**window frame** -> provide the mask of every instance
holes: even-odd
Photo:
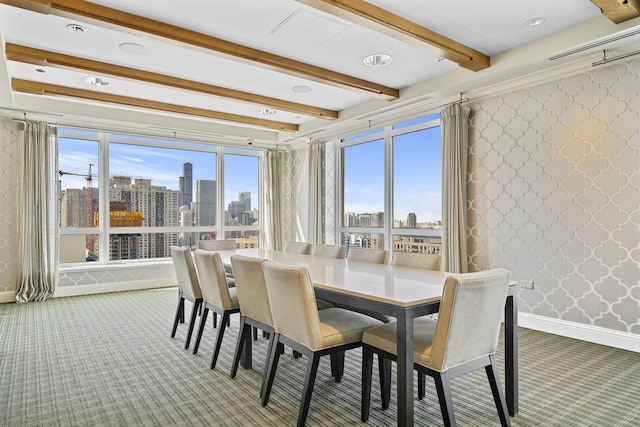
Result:
[[[184,233],[215,232],[219,239],[230,231],[258,231],[258,241],[261,246],[264,236],[262,227],[264,214],[262,207],[263,189],[264,152],[259,149],[249,149],[197,141],[187,140],[171,141],[161,137],[142,135],[128,135],[123,132],[114,132],[68,127],[59,127],[58,138],[94,141],[98,143],[98,216],[98,227],[64,228],[58,223],[58,236],[96,234],[99,241],[98,260],[94,262],[58,262],[61,268],[72,268],[98,266],[103,267],[110,264],[129,264],[133,265],[159,261],[166,261],[168,257],[158,258],[143,258],[127,260],[109,260],[109,239],[110,235],[125,234]],[[111,143],[148,147],[180,150],[216,154],[216,178],[218,190],[216,196],[216,226],[198,226],[186,227],[182,226],[150,227],[111,227],[109,219],[109,184],[110,180],[109,161],[109,148]],[[224,201],[224,158],[225,153],[258,158],[258,185],[256,198],[258,204],[257,226],[225,225],[224,216],[226,208]],[[57,186],[58,198],[57,210],[61,208],[61,188]]]
[[[436,127],[441,127],[441,119],[438,115],[432,119],[405,126],[401,126],[394,130],[394,126],[407,122],[408,120],[390,124],[380,128],[378,132],[367,131],[361,136],[356,135],[342,138],[335,146],[336,166],[336,204],[335,213],[338,225],[335,231],[335,240],[338,244],[343,245],[342,237],[346,233],[369,234],[383,234],[384,249],[393,252],[395,236],[426,237],[442,237],[442,229],[406,228],[394,228],[394,190],[393,149],[394,137],[401,135]],[[344,225],[344,190],[345,186],[344,179],[344,150],[352,146],[375,141],[383,138],[384,148],[384,226],[375,228],[349,227]]]

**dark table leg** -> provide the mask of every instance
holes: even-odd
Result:
[[[413,426],[414,417],[413,396],[413,319],[408,312],[405,312],[397,318],[397,374],[398,426]]]
[[[506,398],[509,415],[514,416],[518,414],[518,321],[517,289],[507,297],[505,308],[505,378]]]

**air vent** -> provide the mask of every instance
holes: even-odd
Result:
[[[601,47],[607,44],[623,40],[627,38],[636,36],[640,35],[640,28],[633,28],[635,29],[625,32],[623,32],[591,42],[581,46],[568,50],[550,57],[548,59],[552,61],[576,54],[582,52],[592,49]]]

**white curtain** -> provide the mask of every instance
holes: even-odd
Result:
[[[325,150],[325,143],[312,143],[309,152],[309,204],[308,243],[325,243],[325,226],[324,219],[325,209],[324,196]]]
[[[45,123],[23,122],[20,128],[18,138],[20,142],[18,189],[19,194],[18,207],[18,288],[16,296],[16,302],[42,301],[53,296],[58,278],[58,237],[57,230],[58,218],[57,199],[58,191],[57,168],[57,127]]]
[[[457,103],[446,107],[441,111],[442,121],[441,129],[443,154],[442,177],[442,212],[443,220],[442,243],[442,263],[444,271],[455,273],[467,273],[467,245],[466,236],[467,214],[467,194],[466,189],[467,179],[468,123],[469,109]]]
[[[264,188],[266,210],[265,215],[266,224],[264,228],[265,232],[266,248],[274,250],[283,250],[283,236],[281,206],[281,200],[283,200],[282,187],[282,165],[284,153],[277,150],[271,150],[266,152],[266,180]]]

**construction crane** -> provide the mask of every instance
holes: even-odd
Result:
[[[86,227],[94,227],[93,200],[93,177],[92,170],[93,164],[89,164],[88,173],[85,174],[59,170],[59,176],[61,177],[65,175],[80,176],[84,177],[86,181],[86,210],[85,214],[86,222]],[[94,251],[94,239],[92,235],[87,234],[87,249],[92,252]]]

